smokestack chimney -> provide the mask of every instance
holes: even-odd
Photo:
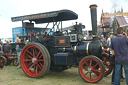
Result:
[[[93,39],[97,38],[97,8],[96,10],[97,6],[96,4],[92,4],[94,5],[90,5],[91,18],[92,26],[92,35]]]

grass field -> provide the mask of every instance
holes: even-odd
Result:
[[[18,67],[11,65],[7,66],[6,66],[2,69],[0,69],[0,85],[112,85],[111,82],[111,75],[107,75],[109,76],[103,78],[100,82],[92,84],[93,83],[87,83],[84,81],[82,79],[79,75],[78,73],[78,69],[74,67],[59,73],[50,71],[45,75],[42,77],[38,79],[34,78],[27,77],[24,73],[21,68],[19,69],[16,68]],[[125,81],[121,82],[121,85],[126,85],[126,81],[124,80]]]

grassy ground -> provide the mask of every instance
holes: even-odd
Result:
[[[87,83],[84,81],[82,79],[79,75],[78,73],[78,69],[74,67],[59,73],[50,71],[44,76],[43,77],[38,79],[32,78],[27,77],[24,73],[21,68],[19,69],[17,69],[17,67],[10,65],[8,66],[6,66],[2,69],[0,69],[0,85],[112,85],[111,82],[111,75],[107,75],[109,76],[103,78],[100,82],[92,84],[93,83]],[[124,79],[124,82],[121,82],[121,85],[126,85],[126,81]]]

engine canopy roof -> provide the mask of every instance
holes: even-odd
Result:
[[[32,21],[34,21],[36,24],[43,23],[55,22],[60,21],[73,20],[78,18],[78,15],[74,12],[70,10],[58,10],[60,11],[56,11],[41,13],[36,14],[21,16],[15,17],[11,17],[12,22],[21,21],[27,20]]]

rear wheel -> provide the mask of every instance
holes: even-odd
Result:
[[[103,53],[102,56],[102,60],[105,67],[105,76],[109,75],[112,71],[112,66],[109,59],[109,55],[105,53]]]
[[[21,64],[22,68],[26,75],[28,75],[30,77],[37,78],[41,77],[48,71],[49,67],[49,59],[48,55],[46,51],[46,48],[40,44],[38,43],[31,43],[27,45],[23,48],[21,55]]]
[[[78,71],[79,69],[79,73],[83,80],[90,83],[94,83],[98,82],[103,78],[105,69],[104,70],[104,66],[102,62],[98,57],[90,55],[91,56],[87,56],[85,57],[80,61]]]

